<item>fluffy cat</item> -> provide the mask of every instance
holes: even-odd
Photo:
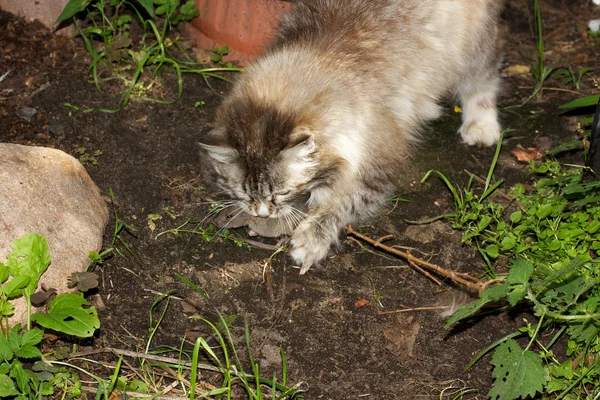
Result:
[[[217,112],[215,128],[201,140],[204,179],[230,198],[238,209],[255,217],[281,219],[294,228],[291,239],[291,256],[304,273],[313,265],[324,259],[345,225],[362,221],[374,215],[392,191],[413,146],[419,140],[418,129],[424,123],[440,115],[439,99],[454,92],[461,101],[463,122],[458,132],[468,145],[493,145],[501,134],[497,119],[496,98],[499,82],[497,73],[499,0],[303,0],[296,3],[292,12],[285,16],[270,48],[241,75]],[[297,210],[298,200],[306,199],[306,213]]]

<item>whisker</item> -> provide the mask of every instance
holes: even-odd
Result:
[[[243,208],[241,206],[232,212],[236,212],[237,210],[237,213],[231,217],[227,223],[222,226],[217,233],[218,234],[222,234],[224,231],[232,221],[236,219],[238,216],[244,212]]]

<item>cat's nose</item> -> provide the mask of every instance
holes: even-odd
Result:
[[[268,205],[262,202],[261,202],[258,207],[257,213],[259,217],[267,218],[270,214],[270,211]]]

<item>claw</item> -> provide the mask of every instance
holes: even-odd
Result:
[[[303,275],[309,270],[312,265],[303,265],[300,270],[300,275]]]

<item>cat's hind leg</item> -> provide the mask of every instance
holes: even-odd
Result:
[[[496,102],[496,98],[499,87],[499,79],[495,70],[493,71],[481,71],[479,74],[466,76],[458,87],[458,94],[461,102],[463,114],[463,121],[459,131],[464,142],[470,145],[479,144],[489,146],[497,142],[500,136],[501,130],[498,120],[498,116]]]

